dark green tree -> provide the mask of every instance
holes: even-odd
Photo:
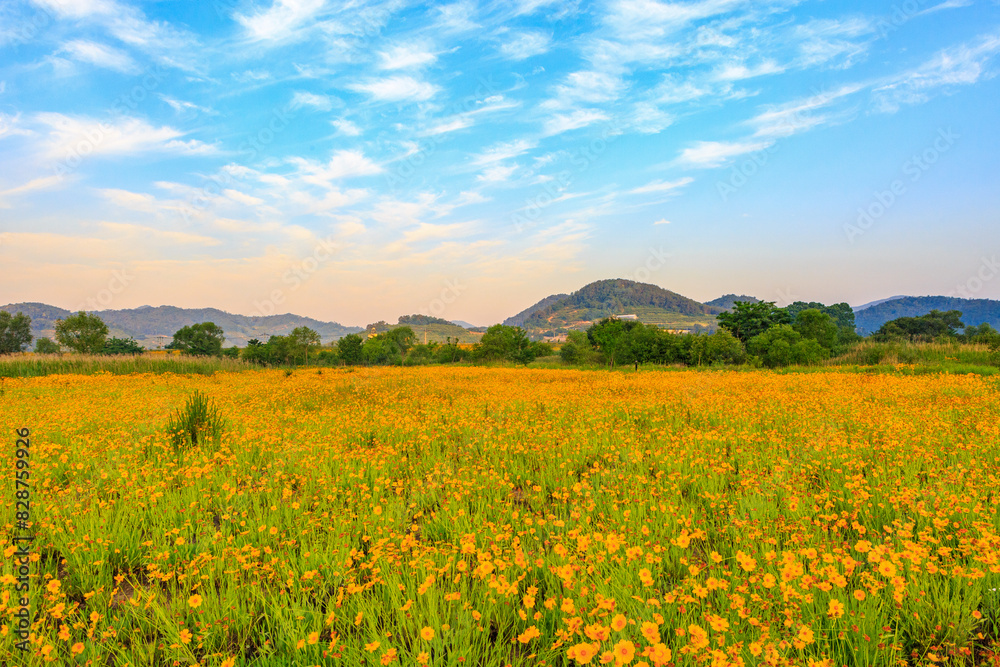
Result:
[[[36,340],[35,348],[35,352],[39,354],[55,354],[59,353],[61,349],[59,345],[47,337],[43,337]]]
[[[75,315],[71,315],[64,320],[57,321],[55,327],[57,341],[62,345],[78,353],[100,354],[104,347],[108,332],[108,326],[96,315],[81,311]]]
[[[961,320],[962,315],[961,311],[953,310],[942,312],[938,310],[931,310],[928,314],[916,317],[902,317],[886,322],[872,337],[879,340],[898,339],[908,339],[912,341],[929,341],[941,337],[954,338],[958,336],[958,330],[966,328]]]
[[[644,326],[640,322],[633,320],[623,320],[615,318],[605,318],[590,327],[587,331],[587,336],[593,347],[600,351],[611,368],[615,367],[616,363],[630,363],[635,360],[635,352],[632,348],[630,334],[634,329]]]
[[[400,355],[400,364],[404,363],[406,352],[416,344],[416,335],[410,326],[399,326],[388,331],[383,334],[389,343],[396,351]]]
[[[211,322],[204,322],[183,327],[173,334],[173,342],[167,345],[167,349],[176,349],[197,356],[221,356],[224,333],[221,327]]]
[[[726,328],[737,338],[745,344],[751,339],[774,326],[782,324],[790,324],[790,318],[788,312],[775,306],[774,302],[762,302],[757,303],[741,302],[735,302],[732,311],[718,314],[717,319],[720,325]]]
[[[839,333],[838,326],[830,315],[818,309],[811,308],[800,311],[796,316],[793,327],[803,338],[815,340],[823,347],[828,350],[832,350],[838,343]]]
[[[362,352],[364,340],[359,334],[349,334],[337,340],[337,349],[341,360],[347,365],[355,365],[360,364],[363,360]]]
[[[475,356],[480,359],[490,361],[511,361],[526,364],[534,360],[534,354],[530,347],[531,342],[522,327],[497,324],[488,328],[479,342],[475,347]]]
[[[0,311],[0,354],[10,354],[23,351],[31,342],[33,337],[30,330],[31,322],[30,317],[20,312],[14,315],[6,311]]]
[[[132,338],[120,338],[112,337],[105,342],[102,353],[106,355],[135,355],[145,353],[145,349]]]
[[[772,368],[794,364],[809,365],[818,363],[830,354],[814,339],[804,339],[801,334],[788,324],[781,324],[771,328],[755,337],[748,343],[747,348],[748,352],[759,357],[766,367]]]
[[[320,334],[310,328],[301,326],[294,329],[288,337],[290,342],[292,353],[295,358],[302,358],[304,363],[308,364],[309,353],[319,347],[321,342]]]

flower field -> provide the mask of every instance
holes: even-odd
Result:
[[[32,635],[28,652],[17,649],[14,547],[7,548],[0,573],[0,665],[302,665],[794,665],[1000,665],[1000,435],[1000,379],[982,376],[686,371],[618,372],[435,367],[234,372],[209,375],[59,375],[2,382],[0,420],[8,440],[7,479],[14,479],[14,428],[31,429],[32,534],[30,592]],[[195,390],[209,395],[227,422],[221,440],[179,449],[165,430],[171,416]],[[4,540],[9,545],[15,532],[13,483],[6,484]]]

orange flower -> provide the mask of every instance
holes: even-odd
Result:
[[[616,643],[613,650],[613,652],[617,665],[627,664],[632,661],[635,655],[635,645],[630,641],[623,639]]]
[[[425,641],[429,641],[433,640],[435,633],[434,629],[430,627],[423,627],[420,631],[420,637]]]
[[[189,597],[188,603],[191,608],[197,608],[203,603],[203,599],[199,594],[194,594]]]
[[[81,642],[77,642],[71,647],[71,651],[75,656],[83,652],[85,648],[84,644]]]
[[[843,616],[845,612],[845,607],[841,602],[835,599],[830,599],[827,614],[831,618],[839,618]]]
[[[567,657],[581,664],[589,664],[598,651],[598,644],[581,643],[569,648],[567,652]]]
[[[627,620],[625,616],[621,614],[618,614],[613,617],[611,624],[612,629],[619,632],[625,628],[627,624]]]

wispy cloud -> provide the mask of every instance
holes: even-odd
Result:
[[[33,179],[19,186],[0,191],[0,208],[10,208],[9,199],[13,197],[22,195],[33,192],[52,189],[61,185],[65,182],[65,177],[61,175],[53,175]]]
[[[502,43],[500,49],[501,54],[506,58],[517,61],[523,60],[546,53],[550,47],[551,39],[548,34],[538,31],[524,31],[513,33],[505,33],[500,36]]]
[[[383,102],[402,102],[406,101],[421,102],[431,99],[438,91],[438,87],[425,81],[419,80],[409,76],[400,75],[386,78],[370,80],[362,83],[353,84],[348,87],[353,90],[367,94],[375,100]]]
[[[248,37],[255,40],[268,41],[279,41],[292,39],[299,36],[299,31],[311,21],[324,7],[324,0],[275,0],[269,8],[249,14],[235,14],[234,19],[243,26]]]
[[[994,74],[990,68],[991,62],[1000,51],[1000,33],[983,36],[972,42],[958,45],[941,51],[919,67],[896,76],[873,90],[876,111],[890,113],[896,112],[903,105],[925,102],[938,90],[973,84],[984,76]]]
[[[699,141],[690,147],[683,149],[677,161],[679,165],[697,168],[710,168],[717,167],[738,156],[766,149],[771,145],[771,141],[743,142],[729,142]]]
[[[382,173],[383,167],[366,157],[362,151],[356,150],[341,150],[335,152],[326,164],[322,164],[315,161],[302,158],[292,158],[288,161],[297,167],[303,181],[312,184],[325,187],[331,187],[332,181],[350,177],[365,176]]]
[[[323,111],[330,111],[333,106],[333,101],[330,96],[311,93],[306,91],[296,91],[293,95],[290,104],[292,109],[308,108]]]
[[[608,120],[611,118],[605,112],[593,109],[580,109],[570,113],[558,114],[554,114],[545,120],[543,132],[548,136],[554,135],[588,126],[594,123]]]
[[[407,69],[423,67],[435,63],[438,55],[426,49],[423,45],[415,44],[400,44],[379,53],[379,68],[387,70]]]
[[[72,59],[99,67],[125,73],[134,73],[139,71],[139,66],[129,55],[124,52],[104,44],[87,40],[73,40],[63,45],[59,52],[69,55]]]
[[[341,134],[348,136],[359,136],[362,134],[362,130],[354,122],[344,119],[338,119],[330,122]]]
[[[123,117],[106,122],[83,116],[71,116],[59,113],[43,112],[34,115],[33,119],[44,134],[42,149],[50,159],[60,159],[80,152],[83,144],[87,155],[119,155],[149,152],[171,152],[192,155],[206,155],[216,153],[217,148],[197,140],[183,140],[186,132],[167,126],[154,126],[138,118]]]
[[[654,180],[642,186],[629,190],[628,194],[662,194],[675,191],[695,181],[692,177],[684,177],[674,181]]]
[[[535,148],[536,144],[529,140],[523,139],[520,139],[508,142],[502,142],[494,145],[477,155],[473,157],[472,163],[479,166],[492,164],[501,161],[519,156]]]
[[[514,173],[518,170],[519,166],[515,164],[513,165],[495,165],[484,169],[482,173],[477,176],[477,181],[483,183],[498,183],[507,182]]]

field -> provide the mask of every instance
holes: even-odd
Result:
[[[7,549],[0,579],[0,664],[9,665],[509,665],[861,665],[1000,664],[994,645],[1000,622],[1000,383],[995,376],[701,371],[633,372],[435,367],[222,372],[212,374],[55,375],[4,380],[0,394],[9,479],[14,477],[14,428],[31,428],[32,550],[29,594],[34,633],[27,654],[15,648],[14,613],[18,607],[12,547]],[[165,431],[170,417],[195,390],[207,393],[228,422],[221,439],[190,448],[174,445]],[[3,527],[5,545],[13,535],[14,484],[7,484],[8,523]]]

